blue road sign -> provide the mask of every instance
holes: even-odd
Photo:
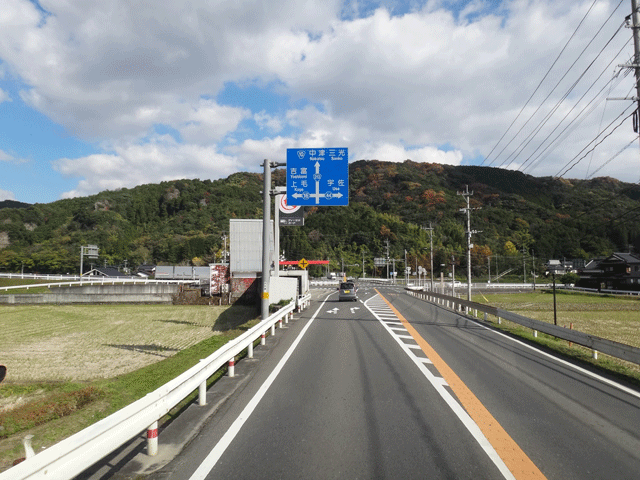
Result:
[[[344,206],[348,205],[349,184],[348,179],[348,148],[318,148],[314,149],[287,149],[287,201],[293,205],[322,206]]]

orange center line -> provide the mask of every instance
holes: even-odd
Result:
[[[450,387],[463,407],[482,432],[507,467],[517,480],[542,479],[547,479],[542,473],[467,386],[417,331],[389,301],[378,292],[382,298],[396,315]]]

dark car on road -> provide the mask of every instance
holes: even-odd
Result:
[[[339,301],[357,301],[356,291],[357,289],[354,282],[341,282],[339,288]]]

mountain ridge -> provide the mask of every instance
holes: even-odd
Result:
[[[375,160],[359,160],[349,165],[350,205],[346,207],[306,207],[305,227],[282,227],[281,246],[288,258],[329,258],[338,263],[371,263],[374,257],[387,256],[404,259],[404,250],[413,263],[427,264],[431,238],[425,227],[433,225],[434,265],[449,264],[452,255],[459,265],[466,263],[466,217],[459,211],[467,205],[460,193],[468,187],[470,193],[471,229],[479,231],[471,237],[474,244],[472,264],[479,275],[491,256],[513,257],[523,253],[541,259],[568,257],[586,259],[632,248],[640,252],[640,186],[605,177],[587,180],[535,177],[518,172],[483,166],[455,166],[407,161],[398,163]],[[35,271],[55,273],[79,269],[79,245],[95,244],[101,247],[101,261],[116,266],[126,260],[130,266],[144,263],[187,264],[205,264],[220,261],[230,218],[262,218],[262,174],[240,172],[218,180],[180,179],[41,204],[0,208],[0,271]],[[271,174],[275,185],[286,185],[286,172],[280,168]]]

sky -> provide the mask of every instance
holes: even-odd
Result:
[[[633,71],[626,66],[633,57],[632,30],[624,25],[631,9],[630,0],[506,0],[257,0],[161,2],[146,0],[3,0],[0,10],[0,200],[42,203],[180,178],[219,179],[236,172],[262,172],[262,160],[285,162],[287,148],[348,147],[350,163],[359,160],[406,161],[507,168],[533,175],[583,179],[606,176],[633,183],[640,181],[639,145],[631,117],[636,93]]]

